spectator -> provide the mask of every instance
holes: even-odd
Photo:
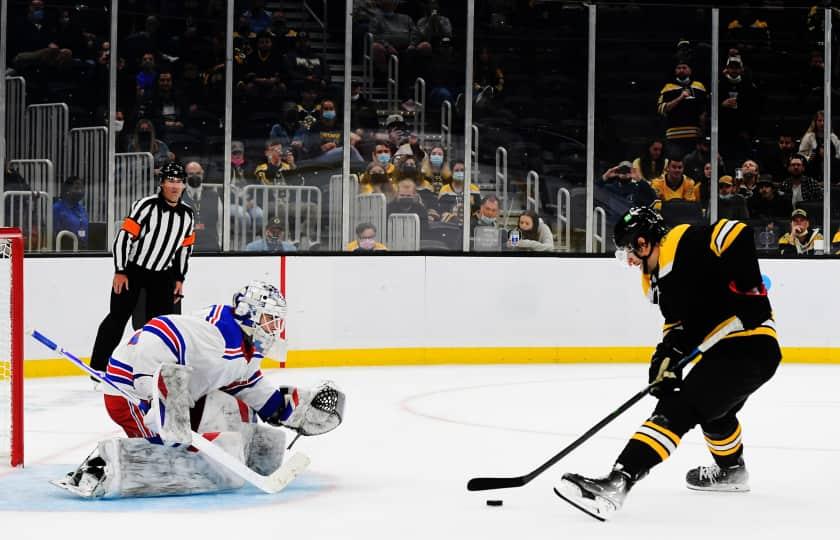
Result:
[[[422,161],[420,172],[420,181],[418,185],[418,189],[431,189],[435,194],[439,193],[444,184],[450,183],[452,175],[449,164],[446,158],[445,149],[441,146],[434,146]]]
[[[840,229],[838,229],[832,239],[832,250],[834,250],[834,254],[839,255],[840,255]]]
[[[252,7],[242,13],[242,17],[247,21],[249,30],[255,34],[259,34],[268,30],[272,22],[272,15],[270,11],[265,10],[265,0],[252,0],[251,5]]]
[[[370,223],[360,223],[355,230],[357,239],[347,244],[345,251],[360,253],[371,253],[375,251],[387,251],[387,247],[383,244],[377,241],[377,231],[375,226]]]
[[[374,65],[378,73],[386,73],[388,58],[393,55],[399,56],[402,52],[414,47],[419,37],[415,23],[409,15],[395,13],[398,4],[397,0],[379,0],[380,11],[376,12],[374,18],[370,21],[369,30],[374,36],[374,41],[372,49]]]
[[[781,195],[785,196],[794,208],[801,202],[819,201],[823,200],[823,192],[822,188],[817,181],[805,175],[805,169],[807,161],[805,157],[800,154],[793,154],[789,160],[788,167],[789,176],[785,179],[780,188]]]
[[[465,173],[465,164],[461,161],[455,161],[452,166],[452,177],[450,183],[442,186],[439,195],[439,199],[446,197],[450,197],[454,195],[458,195],[463,193],[466,174]],[[471,198],[473,202],[472,206],[476,206],[480,200],[480,188],[471,182],[470,187]]]
[[[87,249],[88,243],[89,217],[83,202],[85,192],[82,180],[77,176],[69,176],[62,186],[60,198],[53,203],[53,231],[57,234],[62,231],[69,231],[77,237],[79,249]]]
[[[137,97],[137,101],[139,105],[149,102],[153,99],[155,87],[157,81],[156,54],[152,51],[147,51],[143,53],[140,63],[140,69],[135,77]]]
[[[297,159],[304,159],[303,151],[304,141],[308,132],[301,127],[298,109],[296,104],[289,102],[283,105],[283,113],[281,122],[272,126],[269,137],[277,140],[286,148],[290,148]]]
[[[705,115],[707,102],[707,94],[705,86],[700,82],[691,79],[692,69],[686,62],[680,62],[674,67],[675,81],[666,83],[660,91],[657,106],[658,113],[666,119],[666,137],[668,154],[683,156],[692,150],[702,131],[702,119]]]
[[[441,44],[445,40],[451,41],[453,37],[453,29],[452,24],[449,18],[440,14],[438,0],[431,0],[428,4],[428,15],[419,19],[416,26],[417,32],[417,40],[421,42],[428,42],[433,49],[437,49]]]
[[[18,53],[43,49],[48,47],[55,42],[56,37],[52,26],[48,20],[43,0],[30,0],[26,15],[22,18],[15,21],[9,29],[9,56],[12,57]]]
[[[288,150],[284,151],[283,146],[277,139],[270,139],[266,141],[264,153],[266,160],[257,166],[254,172],[254,175],[258,183],[264,185],[285,185],[286,183],[283,171],[287,171],[294,168],[294,158]]]
[[[188,107],[176,93],[174,89],[174,77],[171,69],[162,67],[157,80],[157,90],[151,104],[149,116],[155,119],[160,134],[164,137],[168,134],[180,132],[184,129],[183,117],[188,113]]]
[[[270,33],[263,31],[257,35],[257,47],[246,60],[245,69],[245,79],[238,84],[243,86],[247,96],[260,100],[267,101],[282,98],[286,91],[286,75],[283,63],[282,56],[273,50],[273,41]]]
[[[786,219],[791,213],[792,209],[790,201],[785,198],[778,195],[772,182],[766,177],[760,177],[757,183],[757,190],[749,200],[749,212],[752,219],[761,219],[767,221],[772,221],[782,219]]]
[[[781,182],[787,175],[787,169],[790,158],[796,151],[796,147],[793,136],[788,133],[782,133],[778,136],[777,145],[770,150],[765,152],[761,161],[765,172],[771,175],[774,182]]]
[[[697,139],[694,150],[684,156],[683,165],[684,163],[684,171],[687,176],[694,179],[701,179],[704,175],[704,169],[706,164],[711,162],[711,151],[710,153],[711,138],[707,136]],[[718,154],[718,174],[721,175],[727,172],[723,161]]]
[[[653,139],[647,146],[643,155],[635,159],[632,164],[633,169],[638,171],[638,176],[650,183],[655,178],[662,175],[668,162],[663,153],[664,147],[662,141],[658,139]]]
[[[779,239],[779,247],[781,255],[812,255],[817,254],[816,251],[824,249],[822,246],[824,239],[818,229],[811,229],[809,219],[806,211],[802,209],[797,209],[792,212],[790,222],[790,231],[784,235]]]
[[[720,106],[719,125],[720,146],[725,155],[739,159],[743,159],[750,151],[752,136],[756,127],[760,110],[760,96],[758,90],[752,80],[744,74],[743,65],[740,56],[730,56],[719,80],[719,91],[718,98]]]
[[[511,233],[506,244],[508,248],[524,251],[553,251],[554,247],[554,242],[552,233],[549,227],[540,219],[535,211],[531,210],[527,210],[519,217],[517,229]],[[516,238],[516,232],[518,232],[519,239],[515,246],[512,240]]]
[[[217,252],[221,250],[220,240],[222,235],[222,221],[223,211],[222,200],[215,188],[203,186],[204,171],[200,163],[193,161],[186,164],[185,169],[187,176],[187,186],[183,196],[182,201],[193,209],[195,238],[194,251],[199,252]]]
[[[660,200],[664,201],[668,201],[672,199],[682,199],[688,201],[700,202],[700,186],[691,178],[683,174],[684,169],[682,159],[678,157],[672,157],[669,162],[665,175],[657,178],[652,181],[651,185]]]
[[[244,191],[245,186],[257,184],[254,177],[246,173],[248,166],[245,156],[244,144],[240,141],[231,141],[231,217],[238,226],[236,230],[246,230],[251,225],[255,231],[262,228],[263,218],[263,209],[255,204],[253,196]]]
[[[395,198],[387,204],[387,216],[395,213],[404,214],[414,214],[418,216],[420,223],[421,236],[428,226],[428,217],[427,210],[418,196],[414,180],[407,177],[400,180],[397,185],[397,193]]]
[[[273,218],[268,224],[261,238],[256,239],[246,245],[245,251],[253,251],[277,253],[288,252],[295,252],[297,249],[294,244],[286,240],[283,220],[279,218]]]
[[[610,201],[605,201],[613,218],[624,214],[630,207],[643,206],[650,206],[657,197],[655,192],[648,182],[641,178],[639,171],[628,161],[623,161],[605,172],[596,184],[613,197],[608,197]]]
[[[335,104],[332,100],[327,99],[321,103],[318,122],[307,132],[305,132],[302,153],[305,159],[314,159],[319,163],[333,163],[341,161],[343,153],[343,131],[339,122]],[[350,161],[363,162],[363,158],[352,144],[358,137],[355,133],[350,133]]]
[[[806,170],[808,175],[819,181],[823,181],[823,164],[825,144],[824,137],[824,111],[818,111],[812,120],[806,132],[802,137],[799,148],[799,153],[805,156],[808,161]],[[833,132],[830,135],[832,151],[831,152],[832,170],[835,171],[840,161],[840,139]]]
[[[473,90],[475,103],[478,108],[485,108],[500,99],[504,97],[504,89],[505,85],[504,72],[490,53],[487,46],[481,48],[477,56],[474,68],[474,81]]]
[[[736,192],[732,177],[728,175],[724,175],[719,178],[718,182],[719,194],[718,217],[723,218],[739,220],[744,220],[749,219],[749,215],[747,207],[746,200],[741,195]]]
[[[760,171],[758,163],[753,160],[745,160],[740,169],[741,176],[740,180],[736,177],[737,186],[736,186],[738,194],[747,199],[751,198],[757,186],[757,182],[760,176]]]
[[[494,195],[489,195],[482,200],[478,209],[475,214],[475,219],[470,222],[473,229],[477,226],[494,227],[498,227],[498,218],[500,211],[500,204],[498,198]]]
[[[377,161],[373,161],[368,164],[365,171],[360,178],[360,194],[381,193],[386,195],[386,199],[390,200],[393,196],[396,182],[392,181],[390,176],[386,172],[386,168]]]
[[[452,166],[452,179],[450,183],[442,187],[438,199],[438,205],[442,223],[454,223],[462,225],[464,220],[464,200],[463,196],[465,179],[465,168],[464,163],[460,161],[455,161]],[[480,190],[477,185],[470,183],[470,204],[471,208],[477,208],[480,203]]]
[[[128,152],[148,152],[152,154],[154,158],[154,162],[155,174],[158,174],[161,167],[164,163],[175,158],[174,154],[170,151],[167,145],[156,137],[156,131],[153,122],[144,118],[137,121],[135,128],[134,133],[127,147]]]
[[[327,91],[331,81],[329,67],[325,59],[312,49],[308,33],[303,31],[298,33],[294,49],[284,55],[285,69],[290,81],[290,86],[297,94],[304,84],[309,84],[316,88],[318,93],[323,94]]]

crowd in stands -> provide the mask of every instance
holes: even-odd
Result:
[[[196,209],[197,251],[221,250],[223,208],[229,206],[232,230],[240,248],[280,251],[318,248],[314,222],[326,220],[326,211],[293,192],[297,186],[317,187],[328,198],[325,181],[314,182],[309,171],[339,172],[346,146],[361,194],[382,194],[386,213],[418,215],[422,249],[461,249],[465,188],[470,195],[472,242],[497,250],[550,250],[553,179],[580,187],[586,167],[580,152],[586,125],[583,103],[586,51],[567,44],[585,40],[586,11],[548,3],[508,0],[477,5],[473,100],[474,121],[482,134],[478,172],[497,145],[510,149],[512,198],[522,197],[526,171],[535,170],[544,178],[542,207],[516,207],[476,181],[467,186],[463,150],[440,139],[437,113],[445,100],[454,106],[456,137],[463,128],[466,13],[462,6],[439,1],[353,0],[354,64],[361,62],[365,35],[372,34],[373,86],[384,87],[392,54],[400,60],[399,110],[389,109],[357,79],[351,85],[351,102],[343,104],[343,82],[334,79],[325,50],[311,38],[309,27],[266,0],[235,0],[231,155],[224,157],[226,2],[187,0],[179,2],[148,2],[148,11],[120,10],[117,70],[117,152],[151,152],[156,170],[172,159],[186,164],[189,182],[184,197]],[[763,19],[762,11],[745,8],[721,13],[723,51],[716,90],[710,91],[708,44],[682,37],[692,23],[657,29],[657,45],[669,39],[668,64],[647,65],[643,78],[663,69],[669,73],[637,107],[647,122],[631,133],[614,132],[619,144],[611,144],[609,123],[598,124],[595,203],[606,210],[609,223],[631,205],[655,205],[671,223],[707,221],[713,196],[719,217],[747,220],[756,229],[763,251],[787,251],[803,239],[792,226],[792,218],[811,217],[806,230],[833,230],[832,224],[823,224],[822,202],[826,183],[838,188],[836,209],[840,210],[840,137],[823,140],[822,85],[825,71],[818,31],[801,32],[795,48],[775,34],[797,31],[795,24],[819,26],[819,10],[809,12],[807,20]],[[102,125],[107,114],[111,24],[103,0],[79,7],[46,0],[31,0],[9,8],[8,73],[27,79],[27,103],[66,102],[70,108],[72,127]],[[65,177],[55,203],[54,223],[76,235],[83,249],[88,241],[84,178]],[[776,54],[801,59],[794,83],[775,89],[767,59]],[[412,99],[416,77],[426,80],[427,129],[437,135],[423,138],[411,128],[417,105]],[[788,112],[798,123],[763,123],[771,102],[784,92],[796,94]],[[718,156],[711,156],[711,100],[718,99]],[[599,18],[599,31],[609,37],[615,30],[607,17]],[[344,140],[344,106],[350,107],[350,140]],[[824,178],[822,162],[827,151],[832,162],[832,178]],[[384,246],[387,232],[372,225],[374,238]],[[625,12],[641,20],[645,10],[630,5]],[[221,186],[230,183],[231,198],[225,202]],[[226,159],[230,162],[231,178],[222,178]],[[600,70],[616,69],[605,56]],[[16,181],[7,171],[7,188]]]

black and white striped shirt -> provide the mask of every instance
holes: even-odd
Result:
[[[127,265],[133,264],[151,271],[164,271],[175,265],[176,280],[183,281],[188,269],[188,261],[195,239],[193,210],[181,201],[175,206],[170,206],[161,194],[140,199],[134,203],[130,212],[116,236],[113,249],[115,269],[115,273],[125,273]]]

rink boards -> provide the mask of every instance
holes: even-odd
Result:
[[[661,316],[642,296],[638,273],[608,258],[460,257],[405,256],[391,257],[264,257],[193,257],[185,286],[184,311],[191,311],[213,303],[228,302],[234,291],[252,279],[263,279],[281,286],[289,301],[286,356],[266,361],[266,367],[519,363],[646,362],[659,335]],[[762,267],[770,292],[786,362],[840,363],[840,335],[836,331],[840,301],[840,260],[763,260]],[[107,310],[113,268],[111,258],[26,259],[25,264],[25,325],[52,334],[68,349],[85,358],[89,354],[97,326]],[[77,374],[75,368],[33,342],[26,341],[27,377]]]

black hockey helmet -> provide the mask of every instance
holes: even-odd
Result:
[[[183,182],[186,178],[186,172],[184,167],[178,161],[168,161],[160,168],[160,180],[163,181],[168,178],[178,178]]]
[[[628,248],[634,250],[637,246],[637,238],[644,238],[649,244],[656,244],[664,237],[668,230],[661,215],[649,207],[632,207],[619,219],[614,228],[614,241],[617,249],[623,250]]]

